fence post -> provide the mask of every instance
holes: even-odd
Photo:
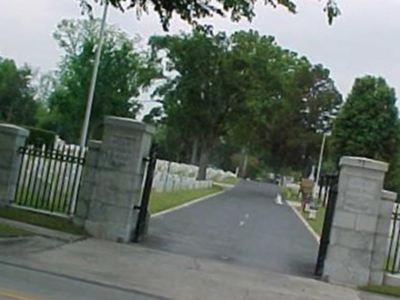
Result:
[[[339,178],[338,193],[335,212],[333,220],[332,227],[323,276],[331,282],[336,283],[353,286],[363,286],[369,284],[372,277],[376,278],[371,265],[372,260],[381,260],[382,256],[378,258],[375,246],[378,221],[381,208],[382,191],[385,174],[388,169],[388,164],[386,163],[365,158],[355,157],[342,157],[340,164],[341,168]],[[379,268],[383,269],[384,262],[382,260]],[[375,269],[377,265],[373,264]]]
[[[0,206],[5,206],[10,204],[14,200],[21,161],[21,157],[18,153],[18,149],[25,144],[26,139],[29,135],[29,131],[23,128],[9,124],[0,124]]]

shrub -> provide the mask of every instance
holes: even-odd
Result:
[[[41,129],[33,127],[26,126],[23,128],[26,128],[30,133],[27,139],[26,143],[29,145],[33,145],[36,147],[42,147],[44,144],[48,147],[53,147],[54,144],[56,139],[56,133],[52,131],[46,130]]]

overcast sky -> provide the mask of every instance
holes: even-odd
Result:
[[[333,26],[329,26],[322,10],[324,1],[312,0],[294,0],[298,5],[298,14],[292,15],[281,9],[264,6],[262,0],[256,7],[256,16],[252,23],[245,21],[233,23],[227,18],[218,17],[207,20],[215,29],[231,32],[238,30],[254,29],[263,34],[275,36],[279,44],[306,56],[314,63],[321,63],[329,69],[341,92],[346,95],[349,91],[355,78],[367,74],[380,75],[386,78],[389,84],[400,94],[400,0],[337,0],[343,14],[334,22]],[[19,64],[27,63],[34,68],[46,71],[56,67],[60,53],[52,37],[52,33],[60,20],[66,18],[78,18],[82,17],[76,0],[0,0],[0,56],[12,58]],[[113,8],[107,22],[117,25],[131,35],[138,34],[145,39],[154,34],[163,34],[157,15],[151,14],[138,20],[133,12],[123,14]],[[170,32],[175,33],[181,30],[189,30],[188,26],[176,18],[172,23]],[[97,9],[95,13],[100,16],[101,11]]]

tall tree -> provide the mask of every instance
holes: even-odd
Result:
[[[84,115],[89,85],[92,73],[94,56],[99,27],[99,20],[85,21],[65,20],[60,23],[54,36],[64,53],[60,64],[54,91],[50,96],[48,102],[50,114],[44,126],[57,132],[64,138],[70,142],[76,142],[79,137]],[[150,64],[145,54],[137,52],[134,47],[134,41],[128,38],[125,33],[114,27],[108,26],[106,30],[105,39],[99,71],[90,124],[90,132],[92,137],[97,135],[101,129],[102,120],[105,115],[111,115],[134,118],[141,107],[140,103],[136,100],[141,88],[149,84],[151,80],[156,74],[156,68]]]
[[[346,155],[361,156],[384,161],[391,162],[398,150],[399,142],[399,132],[398,111],[396,105],[396,96],[393,88],[389,87],[385,80],[380,77],[366,76],[361,78],[356,79],[348,98],[341,110],[339,116],[335,122],[332,137],[332,145],[336,159]]]
[[[240,74],[239,66],[235,65],[228,49],[229,45],[229,38],[223,33],[212,35],[194,29],[193,33],[176,36],[165,36],[153,37],[150,41],[154,54],[158,58],[165,56],[167,61],[166,82],[156,90],[156,94],[162,97],[167,125],[179,132],[183,140],[190,140],[192,145],[199,144],[200,154],[198,179],[204,179],[206,175],[206,169],[212,149],[216,146],[220,137],[226,133],[227,119],[234,119],[240,112],[243,101],[240,96],[236,75]]]
[[[35,113],[37,108],[37,104],[34,100],[34,90],[31,85],[30,80],[31,82],[32,73],[29,67],[25,66],[21,68],[18,68],[13,60],[9,59],[0,58],[0,122],[5,122],[23,125],[34,125],[35,121]]]
[[[237,21],[244,17],[251,21],[255,14],[255,8],[256,0],[180,0],[182,1],[170,0],[108,0],[113,6],[122,10],[127,9],[135,8],[138,14],[147,13],[150,7],[158,14],[164,29],[168,29],[170,21],[174,14],[178,15],[184,20],[192,24],[197,24],[198,19],[215,15],[225,16],[228,13],[233,21]],[[296,7],[295,1],[289,0],[265,0],[264,3],[275,7],[279,6],[287,8],[292,13],[296,13]],[[324,9],[327,15],[330,24],[334,18],[340,14],[339,8],[334,0],[327,0]],[[93,3],[99,0],[78,0],[83,8],[90,11]]]

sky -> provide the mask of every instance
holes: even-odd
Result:
[[[256,16],[251,23],[245,20],[235,23],[228,18],[216,17],[204,20],[208,24],[212,24],[215,31],[226,31],[230,33],[235,31],[252,29],[257,30],[262,34],[275,36],[280,45],[307,57],[314,64],[321,63],[331,71],[331,75],[344,97],[350,90],[355,78],[368,74],[383,76],[391,86],[395,88],[397,95],[400,95],[400,20],[398,16],[400,5],[400,0],[337,0],[342,12],[341,16],[335,20],[333,25],[329,26],[323,10],[324,0],[294,0],[298,7],[298,14],[291,14],[282,8],[275,9],[264,5],[264,1],[258,1],[255,12]],[[63,19],[76,18],[83,18],[77,0],[0,0],[0,56],[14,59],[20,65],[26,63],[35,69],[45,72],[56,68],[61,53],[52,36],[58,22]],[[137,19],[134,11],[122,12],[112,8],[109,15],[108,23],[116,25],[131,35],[141,35],[144,44],[148,37],[155,34],[166,34],[162,29],[157,15],[154,12]],[[191,30],[187,24],[175,17],[172,21],[169,34]],[[97,6],[94,12],[96,16],[101,17],[101,8]]]

